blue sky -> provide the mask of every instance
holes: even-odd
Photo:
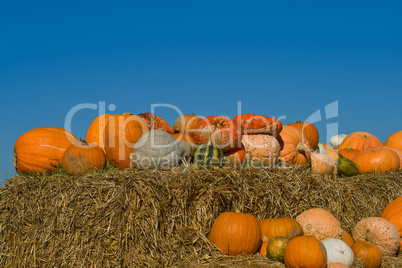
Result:
[[[0,1],[0,88],[2,93],[1,118],[2,132],[0,162],[0,179],[4,180],[15,174],[13,163],[13,145],[19,136],[30,129],[46,126],[64,127],[67,116],[72,109],[82,107],[72,116],[71,125],[73,134],[84,137],[89,124],[100,113],[89,105],[105,106],[108,114],[130,112],[136,114],[151,111],[151,105],[168,104],[172,106],[158,107],[153,111],[173,125],[179,114],[171,107],[176,107],[184,113],[194,113],[201,116],[222,115],[233,117],[237,114],[239,102],[243,113],[251,112],[280,118],[283,124],[314,117],[321,112],[321,120],[315,123],[321,135],[320,142],[328,143],[327,136],[337,128],[340,134],[366,130],[384,141],[392,133],[402,129],[402,22],[400,1],[314,1],[86,1]]]

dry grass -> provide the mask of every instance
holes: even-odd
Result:
[[[271,217],[295,217],[304,210],[315,207],[321,207],[330,211],[339,219],[344,229],[351,232],[355,224],[364,217],[379,216],[385,205],[402,194],[402,171],[377,175],[361,175],[349,178],[314,175],[306,167],[261,169],[221,169],[213,170],[197,169],[191,166],[159,171],[117,170],[74,177],[59,173],[48,176],[40,175],[20,176],[9,179],[0,190],[0,267],[201,267],[285,267],[260,256],[229,257],[224,255],[208,241],[207,236],[214,221],[220,213],[227,211],[239,211],[253,214],[259,219]],[[394,258],[383,258],[382,267],[402,267],[402,256]],[[357,261],[354,267],[363,267]]]

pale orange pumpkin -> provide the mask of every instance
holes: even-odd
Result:
[[[242,143],[244,146],[246,154],[246,158],[252,161],[260,161],[265,164],[269,163],[274,164],[278,162],[281,149],[279,142],[276,138],[270,135],[262,134],[256,134],[252,135],[242,135]]]
[[[377,246],[373,243],[366,241],[362,240],[357,242],[353,244],[351,248],[353,252],[356,259],[360,259],[363,263],[365,268],[378,268],[381,266],[381,262],[382,258],[381,253]]]
[[[320,143],[319,142],[318,147],[319,149],[321,145],[326,149],[326,153],[335,161],[337,161],[339,158],[338,149],[335,149],[326,144]]]
[[[316,149],[319,142],[319,133],[317,129],[312,123],[306,122],[301,122],[299,119],[297,122],[288,124],[290,126],[291,126],[295,127],[301,131],[302,131],[302,135],[305,136],[309,144],[309,147],[313,150],[315,150]]]
[[[339,151],[343,149],[347,149],[351,148],[353,149],[357,149],[361,151],[364,151],[368,149],[372,149],[377,147],[383,145],[379,139],[375,136],[374,135],[367,132],[354,132],[345,137],[341,144],[339,145],[338,150]]]
[[[105,148],[107,159],[112,163],[118,167],[123,169],[131,167],[131,163],[129,157],[133,150],[135,144],[139,138],[149,130],[148,124],[140,117],[129,113],[125,113],[123,114],[118,114],[110,116],[107,124],[105,128]]]
[[[390,146],[395,147],[401,149],[402,149],[402,130],[400,130],[390,135],[387,139],[385,143],[386,146]]]
[[[336,263],[334,262],[330,263],[328,263],[327,268],[349,268],[349,266],[345,264],[337,262]]]
[[[327,154],[322,154],[318,152],[314,152],[312,153],[311,154],[311,169],[313,173],[320,174],[330,174],[334,173],[335,167],[335,162],[332,157]]]
[[[285,252],[284,259],[286,267],[291,268],[301,268],[305,267],[318,268],[327,268],[327,256],[325,247],[313,236],[308,236],[304,235],[293,238],[289,241],[286,247]]]
[[[57,127],[40,127],[28,131],[22,134],[16,141],[14,145],[14,166],[18,174],[19,173],[38,172],[42,173],[43,172],[50,173],[57,170],[57,166],[61,163],[62,158],[65,151],[71,144],[79,144],[78,141],[70,131]]]
[[[244,254],[252,254],[256,253],[261,243],[261,229],[257,219],[252,215],[247,213],[233,212],[226,212],[219,215],[212,227],[208,239],[227,255],[234,256]]]
[[[104,140],[104,136],[105,128],[111,114],[104,114],[95,118],[90,125],[88,129],[86,134],[85,141],[88,143],[92,143],[98,146],[104,151],[105,151]]]
[[[320,241],[329,238],[335,238],[342,239],[343,230],[341,227],[339,220],[335,218],[333,214],[326,210],[321,208],[313,208],[303,212],[295,218],[299,222],[303,229],[304,235],[309,235],[313,236]]]
[[[279,135],[278,140],[281,147],[280,157],[280,161],[300,165],[307,164],[310,158],[310,151],[309,144],[305,136],[303,136],[301,131],[296,128],[291,126],[285,125]]]
[[[392,150],[386,149],[380,149],[376,148],[374,149],[366,150],[361,152],[354,157],[353,161],[356,165],[358,169],[359,173],[363,174],[364,173],[369,173],[374,172],[379,173],[387,171],[393,171],[397,170],[400,166],[400,160],[398,154]]]
[[[402,250],[402,196],[397,198],[392,201],[385,207],[380,216],[381,217],[389,221],[395,225],[399,232],[400,238],[401,239],[400,244],[400,250]]]
[[[352,235],[355,241],[355,243],[359,241],[366,241],[374,243],[378,248],[382,255],[389,256],[394,256],[397,254],[400,244],[400,235],[398,230],[396,226],[389,221],[381,217],[369,217],[361,220],[355,225]]]

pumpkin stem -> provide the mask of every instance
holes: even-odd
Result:
[[[301,120],[297,120],[296,123],[301,123]]]
[[[79,139],[82,145],[88,145],[88,143],[84,140],[80,137],[82,136],[79,136]]]

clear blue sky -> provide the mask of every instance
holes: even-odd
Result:
[[[239,101],[242,113],[251,112],[279,118],[284,124],[308,118],[317,111],[321,113],[321,120],[316,123],[321,135],[320,142],[328,143],[327,136],[337,127],[340,133],[367,131],[384,141],[392,133],[402,129],[402,1],[219,1],[10,1],[0,1],[0,48],[1,130],[0,179],[6,179],[15,173],[13,165],[13,146],[19,136],[30,129],[46,126],[64,127],[66,117],[73,107],[87,107],[104,102],[108,113],[130,112],[136,114],[151,111],[151,104],[169,104],[185,112],[204,116],[219,115],[236,116]],[[87,108],[76,111],[72,119],[72,133],[84,137],[89,124],[98,114],[97,110]],[[172,124],[179,115],[172,108],[160,107],[154,111]],[[112,104],[116,109],[112,112],[107,109]]]

